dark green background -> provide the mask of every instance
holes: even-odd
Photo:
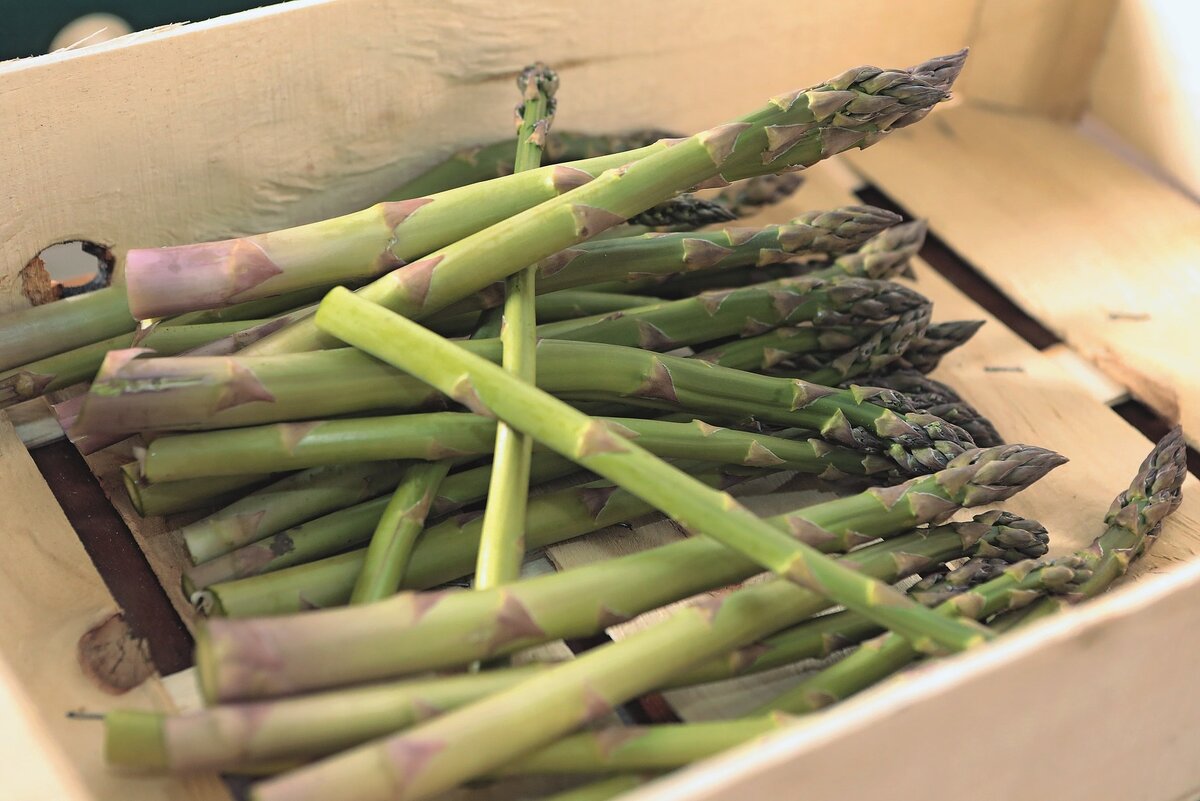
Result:
[[[53,38],[68,22],[89,13],[111,13],[126,20],[135,31],[169,23],[202,20],[255,7],[274,4],[269,0],[0,0],[0,60],[41,54],[45,53]]]

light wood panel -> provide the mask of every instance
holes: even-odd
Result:
[[[123,38],[99,45],[0,65],[0,117],[8,125],[0,146],[0,184],[16,213],[0,215],[0,310],[24,306],[18,271],[49,243],[78,237],[113,246],[118,256],[130,247],[201,241],[284,227],[362,208],[415,172],[462,146],[510,136],[515,74],[535,57],[555,65],[561,76],[559,128],[603,131],[652,126],[691,132],[750,111],[776,93],[818,82],[862,62],[901,67],[963,46],[974,4],[947,0],[912,5],[862,0],[854,8],[852,25],[843,24],[840,10],[776,0],[739,3],[617,0],[605,3],[486,2],[427,3],[409,0],[309,0]]]
[[[914,214],[928,217],[941,237],[1022,308],[1166,418],[1182,422],[1192,444],[1200,442],[1200,315],[1200,206],[1080,135],[1071,127],[1036,118],[972,108],[969,103],[937,115],[930,123],[898,131],[884,147],[854,153],[850,162]]]
[[[179,801],[218,801],[229,798],[216,778],[177,779],[124,776],[110,771],[102,761],[102,730],[98,722],[68,720],[68,710],[102,712],[114,708],[170,709],[170,701],[154,676],[122,695],[113,694],[81,671],[80,638],[120,613],[108,591],[5,414],[0,414],[0,497],[5,499],[5,525],[0,541],[0,661],[7,692],[24,699],[25,709],[35,708],[38,716],[29,733],[43,733],[36,743],[53,763],[68,761],[96,799],[175,799]],[[2,728],[5,737],[11,736],[7,718]],[[119,671],[122,660],[110,663]],[[129,653],[137,651],[129,642]]]
[[[1196,48],[1196,35],[1200,28],[1200,5],[1176,0],[1120,0],[1089,88],[1090,111],[1151,161],[1155,167],[1190,192],[1193,197],[1200,198],[1200,149],[1195,145],[1200,137],[1200,48]]]

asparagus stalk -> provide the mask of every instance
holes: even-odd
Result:
[[[545,797],[542,801],[608,801],[651,781],[655,776],[642,774],[623,774],[599,780]]]
[[[414,199],[512,174],[514,170],[514,153],[511,140],[507,139],[489,145],[466,148],[456,153],[448,159],[409,181],[389,195],[385,200],[394,201]],[[677,134],[652,129],[637,130],[622,134],[597,135],[572,132],[547,133],[543,151],[543,164],[555,164],[611,155],[646,147],[664,139],[677,138]]]
[[[942,614],[968,616],[980,619],[1026,606],[1048,593],[1059,596],[1038,601],[1036,608],[1022,615],[1022,620],[1032,619],[1105,591],[1115,579],[1124,574],[1132,560],[1142,553],[1166,517],[1180,504],[1180,486],[1187,470],[1181,430],[1177,428],[1161,440],[1142,464],[1130,487],[1117,496],[1105,518],[1109,528],[1087,548],[1067,557],[1042,564],[1025,562],[1008,569],[1004,575],[943,603],[938,608]],[[864,646],[841,662],[823,671],[771,702],[769,707],[795,713],[816,710],[859,690],[920,657],[901,639],[888,635]]]
[[[845,611],[820,616],[773,636],[697,666],[675,678],[671,683],[672,687],[709,683],[767,670],[807,659],[822,658],[881,633],[882,629],[856,613]],[[975,515],[975,524],[990,528],[988,544],[977,547],[975,551],[994,555],[974,557],[971,569],[932,574],[909,589],[910,594],[927,605],[933,605],[989,577],[996,563],[1014,563],[1046,554],[1048,537],[1038,524],[996,511]]]
[[[661,230],[691,231],[705,226],[734,220],[739,216],[724,204],[719,201],[700,198],[690,194],[683,194],[663,202],[629,218],[628,225]]]
[[[899,363],[898,367],[926,373],[932,372],[946,354],[966,343],[983,325],[985,321],[955,321],[931,324],[923,336],[909,346]]]
[[[315,318],[321,329],[423,379],[482,414],[499,417],[548,447],[636,494],[683,525],[712,537],[789,580],[824,594],[914,641],[919,649],[963,650],[986,640],[989,634],[945,618],[939,618],[890,587],[864,577],[822,556],[820,552],[769,526],[726,493],[713,491],[630,441],[615,436],[599,422],[420,326],[339,287],[331,292],[322,303]]]
[[[176,326],[155,325],[137,332],[130,332],[61,353],[0,373],[0,408],[90,379],[96,374],[109,351],[138,347],[163,355],[178,354],[226,338],[235,338],[241,341],[251,341],[255,331],[262,337],[288,323],[286,319],[277,322],[256,320]]]
[[[488,499],[485,507],[475,574],[476,587],[483,589],[511,582],[519,576],[525,552],[523,527],[525,523],[530,464],[533,445],[532,438],[510,427],[503,421],[497,421],[494,436],[494,460]],[[535,292],[536,267],[530,265],[507,278],[500,330],[502,349],[502,367],[519,380],[533,385],[536,381],[536,344],[537,338]],[[539,62],[527,68],[518,79],[518,86],[523,92],[523,103],[516,109],[518,130],[514,171],[519,172],[535,168],[540,164],[542,145],[553,118],[558,75]]]
[[[0,370],[6,370],[134,331],[138,322],[131,316],[123,286],[111,286],[99,290],[4,314],[0,319]]]
[[[361,572],[350,599],[351,604],[368,603],[389,597],[397,591],[404,573],[414,544],[425,527],[425,520],[439,486],[449,472],[453,461],[446,459],[434,462],[413,464],[409,468],[385,509],[372,535]]]
[[[259,801],[287,798],[296,801],[328,797],[333,788],[353,786],[360,800],[427,798],[501,766],[610,711],[614,706],[651,689],[689,666],[762,637],[827,606],[828,601],[787,581],[778,580],[745,588],[701,604],[684,607],[663,622],[620,641],[597,648],[522,683],[393,736],[371,742],[255,786],[251,796]],[[899,553],[919,555],[913,562],[949,558],[963,552],[960,537],[951,527],[913,536],[925,543],[894,541],[877,546],[877,560],[856,552],[853,563],[865,574],[890,578],[908,572],[888,546],[905,548]]]
[[[734,418],[754,418],[777,425],[819,431],[828,442],[887,454],[908,475],[939,469],[971,443],[965,432],[932,416],[908,413],[905,398],[892,390],[861,388],[843,390],[716,367],[695,360],[594,343],[569,343],[544,340],[538,345],[538,383],[543,390],[582,400],[621,398],[625,404],[665,407]],[[443,396],[415,377],[403,375],[376,360],[348,349],[277,357],[170,358],[131,362],[123,352],[111,354],[93,385],[76,424],[76,430],[133,431],[160,428],[213,428],[392,408],[415,409],[445,403]],[[498,349],[492,340],[460,343],[476,354],[498,359]],[[321,375],[321,386],[314,386],[312,375]]]
[[[359,290],[362,298],[414,319],[423,318],[531,264],[586,239],[690,187],[807,166],[849,148],[870,146],[891,130],[916,119],[920,111],[948,97],[946,91],[909,71],[882,71],[875,68],[857,68],[813,88],[778,97],[762,109],[732,123],[713,128],[609,172],[573,190],[470,235]],[[331,344],[307,321],[302,321],[251,347],[255,353],[307,351]],[[396,256],[398,245],[384,251]]]
[[[699,272],[724,274],[734,268],[782,263],[794,259],[818,259],[852,250],[901,220],[897,214],[870,206],[847,206],[832,210],[805,213],[785,224],[754,228],[729,227],[718,231],[681,234],[657,234],[581,243],[542,260],[538,265],[538,286],[546,292],[612,282],[611,290],[621,292],[652,286],[674,275]],[[498,305],[502,296],[495,285],[451,305],[433,318]]]
[[[854,530],[876,532],[875,526],[909,526],[933,520],[958,508],[1004,500],[1063,461],[1058,455],[1025,446],[1007,446],[960,457],[952,463],[957,473],[928,476],[900,485],[903,489],[869,490],[864,494],[802,511],[792,527],[805,529],[804,519],[830,529],[842,516],[854,521]],[[315,607],[337,606],[346,602],[362,562],[362,551],[354,551],[264,576],[214,585],[208,588],[221,610],[231,617],[278,615]],[[967,476],[965,483],[958,487],[946,487],[952,476]],[[588,618],[597,621],[598,612]]]
[[[262,693],[277,695],[449,667],[512,652],[548,640],[586,636],[608,626],[695,593],[747,579],[759,570],[756,564],[705,538],[694,538],[623,557],[525,581],[485,593],[407,593],[367,609],[344,609],[251,621],[212,620],[198,633],[196,660],[204,694],[212,701],[237,700]],[[766,522],[825,552],[844,551],[876,537],[894,538],[912,526],[935,520],[956,506],[943,500],[936,506],[925,505],[925,489],[940,491],[936,476],[903,484],[898,504],[886,509],[877,489],[769,518]],[[956,524],[951,529],[972,547],[997,551],[1011,526],[1009,519],[981,516],[971,523]],[[274,656],[269,669],[253,662],[266,646]],[[341,655],[335,665],[318,657],[322,649]],[[875,552],[863,549],[853,553],[853,561]]]
[[[894,389],[908,397],[915,407],[960,426],[970,434],[978,446],[985,447],[1001,444],[1003,439],[992,423],[946,384],[936,381],[913,369],[898,369],[881,373],[875,372],[860,378],[857,383]]]
[[[567,289],[537,296],[535,303],[537,319],[544,322],[557,322],[587,316],[635,308],[656,302],[656,299],[640,295]],[[480,315],[472,310],[460,314],[448,315],[425,321],[426,326],[444,336],[461,336],[477,332]]]
[[[230,476],[175,482],[163,482],[152,485],[142,480],[137,462],[131,462],[121,466],[122,480],[134,508],[142,517],[159,516],[223,505],[233,501],[245,494],[247,490],[266,483],[275,477],[267,475]]]
[[[1087,548],[1076,553],[1075,557],[1091,574],[1087,580],[1069,587],[1066,591],[1040,601],[1028,609],[1014,614],[1014,621],[1005,621],[1005,627],[1014,622],[1025,623],[1063,611],[1072,605],[1100,594],[1126,573],[1131,562],[1146,550],[1157,536],[1163,520],[1177,509],[1182,497],[1181,485],[1187,476],[1186,447],[1181,428],[1176,427],[1159,440],[1141,464],[1129,487],[1115,498],[1104,518],[1107,529]]]
[[[790,197],[799,189],[804,180],[800,172],[787,172],[774,175],[758,176],[736,182],[721,190],[716,198],[740,218],[756,212],[764,207],[778,204]]]
[[[224,705],[179,715],[136,710],[113,711],[105,716],[105,756],[110,765],[178,772],[205,770],[235,770],[242,766],[306,758],[313,755],[334,752],[395,731],[500,690],[548,669],[540,664],[501,670],[350,688],[271,702]]]
[[[366,463],[313,468],[284,478],[252,493],[215,513],[182,528],[180,533],[193,563],[204,562],[240,546],[260,539],[333,510],[379,495],[392,489],[399,479],[404,466],[394,462]]]

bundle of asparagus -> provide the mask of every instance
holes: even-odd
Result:
[[[1120,573],[1178,501],[1182,446],[1177,434],[1163,440],[1106,518],[1109,528],[1086,553],[1046,562],[1047,534],[1038,523],[994,510],[952,523],[959,510],[1007,500],[1066,460],[1036,445],[1010,444],[953,389],[925,375],[980,327],[977,321],[932,322],[931,303],[901,278],[924,241],[925,225],[867,205],[811,212],[757,229],[729,224],[796,191],[799,169],[918,121],[946,98],[966,51],[896,71],[861,66],[686,139],[551,134],[559,77],[539,63],[521,73],[516,140],[463,151],[362,212],[300,227],[219,242],[129,251],[123,285],[0,321],[0,330],[27,332],[38,344],[0,352],[0,405],[90,381],[86,395],[59,407],[74,439],[90,448],[135,436],[124,483],[142,515],[208,510],[178,531],[191,559],[182,589],[208,617],[197,633],[197,672],[207,709],[183,717],[119,711],[105,716],[109,760],[141,768],[278,774],[253,788],[255,799],[426,798],[480,777],[533,773],[616,774],[571,796],[597,799],[763,734],[880,680],[912,661],[975,647],[1018,623],[1101,591]],[[572,733],[648,692],[725,679],[843,651],[859,647],[745,720]],[[529,552],[659,512],[695,536],[640,552],[532,579],[519,576]],[[806,473],[843,496],[764,519],[741,501],[777,473]],[[560,664],[510,664],[530,646],[592,635],[649,612],[657,624]]]

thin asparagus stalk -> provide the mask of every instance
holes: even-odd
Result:
[[[912,369],[924,373],[932,372],[946,354],[966,343],[983,325],[985,321],[955,321],[931,324],[921,338],[911,344],[899,362],[897,366],[903,369]]]
[[[511,582],[519,576],[525,553],[524,530],[533,438],[510,427],[505,421],[497,421],[494,436],[494,457],[490,488],[484,513],[474,581],[477,588],[484,589]],[[537,331],[535,297],[536,265],[514,272],[506,281],[504,302],[499,334],[502,346],[502,367],[517,379],[530,384],[536,383],[536,353]],[[518,131],[514,171],[521,172],[539,167],[545,135],[552,123],[556,104],[554,96],[558,86],[558,75],[540,62],[526,68],[518,79],[524,102],[516,109]]]
[[[267,319],[305,307],[318,302],[328,290],[329,286],[318,286],[214,309],[189,312],[163,320],[169,326],[189,325],[255,319]]]
[[[123,286],[111,286],[99,290],[0,315],[0,370],[7,370],[84,346],[132,332],[137,328],[137,321],[131,316]]]
[[[1087,580],[1070,587],[1067,591],[1042,600],[1022,612],[1015,612],[1013,621],[1004,621],[1002,628],[1018,622],[1022,624],[1063,611],[1072,605],[1100,594],[1126,573],[1132,560],[1143,554],[1157,536],[1163,520],[1178,508],[1182,495],[1181,486],[1187,475],[1186,447],[1181,428],[1177,427],[1162,437],[1143,461],[1129,487],[1116,497],[1105,516],[1106,531],[1087,548],[1076,553],[1075,557],[1091,574]]]
[[[352,786],[362,801],[427,798],[497,768],[612,710],[613,706],[645,692],[695,663],[759,639],[828,605],[828,601],[787,581],[778,580],[741,589],[706,603],[685,607],[660,623],[620,641],[597,648],[522,683],[396,735],[371,742],[253,787],[252,799],[306,801],[329,797],[334,788]],[[907,572],[884,547],[876,560],[857,553],[852,561],[864,574],[889,577]],[[936,530],[926,535],[925,546],[946,536],[946,552],[906,545],[905,555],[917,550],[925,560],[963,552],[958,534]]]
[[[971,468],[952,474],[926,476],[901,485],[902,489],[878,490],[799,512],[792,528],[806,528],[804,521],[814,522],[826,529],[835,528],[842,517],[852,520],[853,531],[876,532],[876,526],[897,526],[901,528],[933,520],[958,508],[1003,500],[1063,462],[1058,455],[1025,446],[1007,446],[960,457],[953,462],[956,468]],[[213,585],[208,588],[220,612],[234,618],[284,614],[311,608],[345,604],[362,563],[362,551],[355,551],[263,576]],[[963,485],[947,489],[942,479],[978,472],[979,479],[968,477]],[[587,618],[593,622],[600,618],[598,610]],[[622,608],[616,601],[609,607]],[[891,503],[892,494],[897,496],[897,502]]]
[[[740,267],[775,264],[795,259],[819,259],[853,250],[877,234],[901,221],[897,214],[870,206],[847,206],[832,210],[805,213],[785,224],[754,228],[729,227],[718,231],[678,234],[654,234],[618,239],[583,242],[544,259],[538,265],[538,286],[545,292],[610,283],[604,290],[622,292],[653,286],[674,275],[701,272],[722,274]],[[429,319],[498,305],[502,296],[495,284],[450,306]]]
[[[691,231],[705,226],[734,220],[739,216],[720,201],[700,198],[690,194],[683,194],[663,202],[629,218],[628,225],[667,231]]]
[[[511,139],[507,139],[489,145],[466,148],[456,153],[448,159],[409,181],[389,195],[386,200],[395,201],[419,198],[480,182],[513,174],[514,152]],[[637,130],[622,134],[597,135],[572,132],[554,132],[547,135],[543,152],[543,164],[556,164],[611,155],[652,145],[660,140],[677,138],[678,134],[653,129]]]
[[[414,319],[424,318],[529,265],[586,239],[690,187],[811,165],[842,150],[869,146],[894,129],[922,116],[924,109],[948,97],[947,91],[908,71],[882,71],[875,68],[857,68],[813,88],[778,97],[763,108],[735,122],[713,128],[609,172],[566,193],[466,237],[359,290],[362,298]],[[309,321],[301,321],[251,347],[254,353],[294,352],[332,345]],[[398,246],[393,246],[384,253],[396,255]]]
[[[404,467],[394,462],[379,463],[339,465],[313,468],[284,478],[252,493],[215,513],[182,528],[180,534],[194,563],[204,562],[229,551],[330,511],[385,493],[396,485]]]
[[[407,566],[410,555],[417,538],[425,528],[425,520],[439,486],[448,473],[452,464],[451,459],[411,465],[388,503],[372,535],[361,572],[350,597],[350,604],[368,603],[389,597],[397,591]]]
[[[585,636],[673,601],[746,579],[758,572],[756,564],[705,538],[693,538],[635,554],[513,584],[504,591],[401,595],[366,610],[329,610],[266,620],[210,620],[197,635],[196,664],[205,696],[213,701],[237,700],[262,694],[278,695],[450,667],[513,652],[548,640]],[[930,477],[906,484],[898,509],[884,509],[877,491],[828,502],[767,519],[768,523],[828,552],[843,551],[877,536],[894,539],[915,523],[929,522],[929,510],[920,508],[921,487],[937,483]],[[997,549],[1010,521],[981,516],[974,521],[946,528],[972,548]],[[255,664],[253,656],[269,646],[273,656],[270,668]],[[322,652],[340,654],[335,665],[317,655]],[[876,551],[853,551],[856,560]]]
[[[913,640],[919,649],[961,651],[985,641],[991,634],[946,618],[939,618],[892,588],[864,577],[824,557],[820,552],[769,526],[726,493],[714,491],[628,440],[615,436],[601,423],[420,326],[347,290],[338,287],[323,300],[315,318],[320,329],[423,379],[482,414],[497,416],[557,452],[634,493],[683,525],[712,537],[789,580],[815,590]]]

